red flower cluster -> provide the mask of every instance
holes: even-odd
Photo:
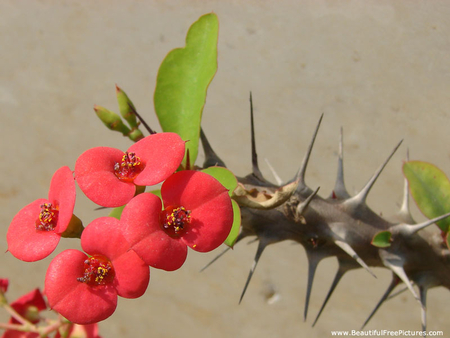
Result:
[[[206,173],[190,170],[175,172],[180,165],[185,153],[185,142],[175,133],[162,133],[148,136],[134,144],[125,152],[113,148],[101,147],[91,149],[79,156],[75,166],[75,180],[88,198],[103,207],[116,207],[125,205],[120,220],[112,217],[100,217],[91,222],[81,234],[81,246],[84,251],[66,250],[57,255],[50,264],[45,279],[45,290],[50,307],[74,323],[88,325],[105,319],[113,313],[117,305],[117,296],[136,299],[145,293],[150,277],[149,266],[170,271],[180,268],[186,260],[188,247],[200,252],[211,251],[223,243],[230,231],[233,220],[232,204],[227,189],[214,178]],[[13,219],[7,234],[8,250],[16,257],[25,261],[34,261],[44,258],[53,252],[61,237],[70,227],[75,200],[75,185],[72,173],[68,167],[62,167],[53,176],[48,199],[40,199],[23,208]],[[137,194],[143,190],[136,187],[153,185],[162,182],[161,198],[150,193]]]

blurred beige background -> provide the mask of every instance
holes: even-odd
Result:
[[[346,183],[353,193],[362,187],[401,138],[405,142],[385,170],[369,197],[369,206],[386,216],[395,212],[401,200],[402,184],[401,164],[408,146],[412,158],[433,162],[449,174],[450,60],[450,3],[445,1],[145,1],[4,1],[0,2],[0,100],[1,166],[0,195],[1,203],[0,252],[7,249],[5,237],[8,225],[15,213],[35,199],[46,196],[52,173],[64,164],[74,168],[75,159],[86,149],[102,145],[126,149],[131,142],[107,130],[95,117],[92,106],[98,104],[117,111],[114,83],[123,88],[149,123],[158,130],[152,100],[158,66],[171,49],[183,46],[188,27],[203,14],[213,11],[218,15],[220,24],[218,72],[209,89],[204,114],[204,128],[217,153],[238,176],[250,173],[249,113],[248,94],[252,90],[255,109],[258,154],[263,172],[272,179],[263,159],[268,159],[283,179],[288,180],[295,174],[320,114],[325,114],[307,174],[307,182],[312,187],[321,186],[320,194],[327,197],[334,184],[340,126],[344,127]],[[303,248],[287,242],[266,249],[241,306],[238,301],[256,250],[256,244],[242,243],[203,273],[197,272],[221,250],[208,254],[190,252],[187,263],[178,271],[170,273],[153,270],[147,294],[136,300],[121,300],[114,315],[100,325],[103,337],[328,337],[331,330],[358,330],[390,282],[390,272],[376,268],[377,280],[363,271],[352,272],[344,277],[315,328],[311,325],[331,283],[337,265],[333,258],[324,262],[318,268],[307,323],[302,320],[306,285],[307,264]],[[0,276],[12,279],[8,298],[13,299],[37,286],[43,287],[46,266],[55,254],[68,247],[78,248],[78,241],[64,240],[51,257],[39,263],[21,263],[7,253],[1,256]],[[384,305],[366,329],[420,330],[420,309],[411,295],[404,293]],[[446,290],[434,289],[429,293],[428,328],[450,334],[448,315],[450,295]],[[79,194],[75,213],[87,223],[104,214]]]

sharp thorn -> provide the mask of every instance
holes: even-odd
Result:
[[[394,272],[405,284],[418,302],[420,303],[420,300],[411,283],[403,268],[403,266],[404,260],[397,256],[393,257],[382,257],[383,264]]]
[[[244,287],[244,288],[240,297],[239,304],[240,304],[244,296],[255,269],[260,258],[262,253],[267,245],[268,244],[264,241],[260,240],[254,260]]]
[[[342,240],[337,239],[333,242],[340,248],[349,255],[360,265],[370,273],[373,277],[377,278],[376,276],[369,267],[359,256],[354,250],[351,246]]]
[[[416,223],[412,217],[410,212],[409,195],[409,183],[408,181],[405,177],[404,179],[403,200],[399,211],[398,216],[400,219],[402,221],[409,224],[412,224]],[[406,160],[407,161],[409,161],[409,149],[407,149]]]
[[[203,271],[211,265],[221,257],[232,248],[230,247],[228,247],[225,249],[212,260],[199,271],[201,272]],[[233,245],[235,245],[248,235],[247,234],[243,232],[241,232],[236,239],[235,244]]]
[[[317,322],[327,303],[334,291],[337,285],[341,279],[344,274],[352,268],[347,265],[345,265],[340,262],[339,263],[339,267],[336,273],[333,281],[324,301],[312,325],[313,328]]]
[[[255,135],[254,122],[253,105],[252,98],[252,94],[250,91],[250,107],[251,127],[251,138],[252,158],[252,170],[253,174],[259,179],[264,181],[263,176],[259,168],[256,150],[256,144]]]
[[[405,235],[409,236],[425,228],[426,227],[435,223],[450,216],[450,212],[440,216],[424,222],[416,224],[401,224],[397,225],[397,226],[401,232]]]
[[[337,177],[332,197],[338,198],[341,199],[348,199],[350,196],[345,186],[344,180],[343,157],[343,129],[341,126],[340,132],[339,151],[338,160],[338,164]]]
[[[402,288],[396,292],[391,294],[386,300],[389,300],[395,297],[404,292],[409,290],[407,286],[406,286]],[[413,281],[412,284],[414,284]]]
[[[348,203],[355,204],[359,205],[365,203],[367,197],[371,189],[383,170],[387,164],[401,144],[403,140],[398,143],[398,144],[391,153],[386,160],[379,168],[372,177],[369,181],[359,193],[352,197],[348,200]]]
[[[271,171],[271,172],[275,179],[278,185],[281,186],[283,183],[282,179],[281,179],[272,166],[267,158],[265,158],[265,161]]]
[[[324,257],[324,256],[315,251],[311,251],[307,250],[308,268],[307,286],[305,302],[304,313],[304,322],[305,320],[306,322],[309,305],[310,298],[313,284],[315,274],[317,267],[319,263]]]
[[[296,212],[296,216],[299,217],[303,214],[309,205],[310,203],[317,194],[320,188],[319,186],[317,189],[308,196],[306,200],[305,200],[297,206]]]
[[[299,179],[299,185],[297,189],[301,190],[307,187],[305,183],[305,176],[306,170],[308,163],[312,150],[320,125],[323,118],[323,112],[319,120],[313,135],[313,137],[308,147],[308,149],[303,160],[300,168],[298,172],[294,181],[298,179]]]
[[[215,166],[226,167],[225,163],[219,158],[212,148],[202,128],[200,130],[200,136],[205,156],[205,160],[203,166],[205,168],[212,167],[210,166]]]
[[[363,324],[360,329],[361,331],[367,325],[370,320],[375,314],[382,304],[386,301],[393,290],[399,283],[400,281],[399,277],[393,273],[392,275],[392,279],[387,289],[377,304],[368,317]]]
[[[228,247],[219,254],[212,260],[199,271],[201,272],[203,271],[211,265],[221,257],[232,248],[230,247]]]
[[[420,299],[421,305],[421,315],[422,331],[426,331],[427,323],[426,311],[426,307],[427,289],[428,291],[427,287],[421,286],[419,286]]]

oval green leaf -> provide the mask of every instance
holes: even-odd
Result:
[[[187,34],[185,47],[172,50],[166,57],[159,68],[154,96],[154,104],[156,113],[163,131],[178,133],[182,139],[186,141],[186,151],[189,151],[190,163],[193,167],[198,151],[201,117],[205,102],[207,89],[215,74],[217,69],[218,18],[213,12],[199,18],[190,28]],[[182,163],[186,168],[186,156]]]
[[[208,167],[210,168],[203,169],[202,172],[206,173],[212,176],[218,180],[223,186],[229,190],[230,197],[237,186],[238,183],[236,178],[234,174],[229,170],[223,167]]]
[[[225,168],[221,167],[210,167],[202,170],[202,171],[214,177],[223,185],[227,188],[230,196],[230,198],[238,183],[236,178],[234,174],[229,170]],[[230,247],[233,247],[239,234],[241,222],[241,215],[239,205],[232,199],[233,213],[233,223],[232,228],[227,238],[224,243],[225,244]]]
[[[442,215],[450,211],[450,182],[444,172],[432,164],[421,161],[409,161],[403,164],[403,172],[409,183],[411,194],[417,205],[423,214],[428,218],[434,218]],[[436,223],[443,232],[448,232],[450,224],[450,219],[446,218]]]
[[[383,248],[388,247],[391,245],[391,239],[392,233],[389,231],[380,231],[382,232],[378,232],[373,238],[371,244],[377,247]]]

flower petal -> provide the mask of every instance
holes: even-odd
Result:
[[[210,175],[201,172],[193,171],[180,171],[167,179],[163,184],[161,189],[161,193],[165,206],[171,205],[182,206],[191,211],[191,222],[187,228],[186,232],[182,235],[181,240],[196,251],[205,252],[213,250],[223,243],[230,231],[233,221],[233,212],[231,200],[229,196],[228,191],[220,182]]]
[[[169,237],[162,229],[159,223],[159,217],[162,207],[161,200],[155,195],[148,193],[143,193],[133,198],[127,205],[122,212],[121,221],[124,236],[130,244],[132,249],[143,259],[145,263],[153,267],[170,271],[176,270],[182,266],[186,259],[187,255],[187,248],[185,244],[176,239]]]
[[[149,283],[150,277],[150,270],[148,265],[132,250],[131,250],[111,261],[112,262],[115,272],[114,284],[119,296],[126,298],[137,298],[143,295],[145,292]]]
[[[120,222],[118,219],[111,217],[101,217],[92,221],[84,230],[81,236],[81,246],[86,253],[90,255],[100,254],[107,257],[111,260],[126,253],[129,250],[130,246],[123,236],[121,229]]]
[[[80,188],[89,199],[98,204],[105,207],[116,207],[124,205],[134,196],[136,189],[134,184],[130,182],[125,182],[118,179],[114,172],[114,165],[121,162],[124,153],[118,149],[106,147],[97,147],[85,151],[77,160],[75,166],[75,178]]]
[[[82,276],[84,267],[84,262],[88,256],[79,250],[64,250],[52,260],[47,271],[45,281],[45,291],[50,307],[72,322],[79,324],[91,324],[105,319],[112,315],[116,308],[117,304],[117,292],[112,284],[107,285],[93,286],[78,281],[77,278]]]
[[[72,217],[75,203],[76,194],[76,190],[74,178],[72,172],[69,167],[63,166],[55,172],[52,178],[48,196],[48,200],[52,203],[56,202],[59,208],[58,221],[54,231],[57,233],[63,233],[66,229]]]
[[[185,142],[175,133],[165,132],[167,133],[159,133],[148,136],[134,144],[128,149],[128,152],[134,152],[141,160],[145,165],[144,169],[134,180],[135,185],[149,186],[154,185],[163,181],[177,170],[183,159],[185,152]]]
[[[53,231],[42,231],[36,230],[36,221],[38,218],[41,210],[40,206],[48,201],[45,199],[39,199],[22,208],[17,215],[13,219],[8,229],[7,235],[8,251],[15,257],[23,261],[31,262],[39,260],[44,258],[51,254],[59,243],[60,236]]]
[[[91,255],[102,255],[108,258],[112,263],[115,273],[114,284],[119,295],[126,298],[136,298],[141,296],[145,291],[149,283],[150,273],[148,265],[133,251],[129,250],[130,246],[123,235],[120,221],[112,217],[100,217],[91,222],[84,230],[81,237],[81,244],[84,251]]]

